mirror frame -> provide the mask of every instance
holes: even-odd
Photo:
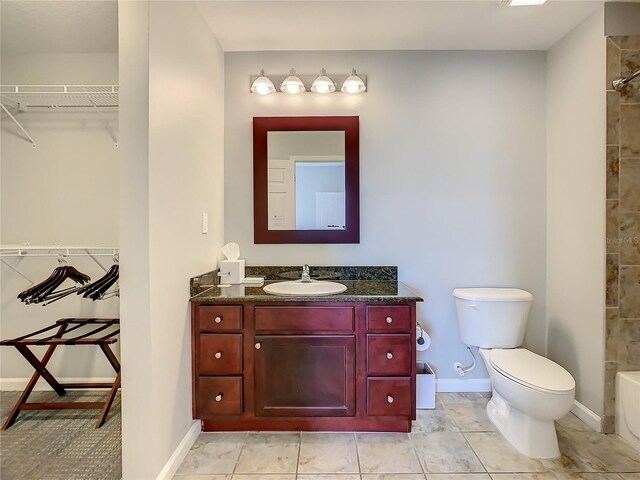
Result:
[[[359,116],[319,116],[315,117],[253,117],[253,169],[254,191],[254,244],[352,244],[360,242],[359,201]],[[346,228],[342,230],[268,230],[268,166],[267,135],[269,131],[345,131],[345,218]]]

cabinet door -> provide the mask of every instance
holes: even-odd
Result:
[[[254,365],[255,369],[255,415],[260,416],[276,416],[280,417],[297,416],[355,416],[355,336],[300,336],[266,335],[255,337]]]

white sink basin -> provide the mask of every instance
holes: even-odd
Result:
[[[262,289],[267,293],[272,295],[287,296],[322,296],[331,295],[343,292],[348,288],[344,285],[336,282],[322,281],[303,282],[300,280],[295,281],[285,281],[267,285]]]

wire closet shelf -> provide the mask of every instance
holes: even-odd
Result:
[[[90,257],[105,273],[107,269],[99,259],[99,257],[111,257],[114,261],[119,262],[119,247],[87,246],[88,247],[78,246],[44,245],[33,246],[29,245],[0,245],[0,262],[31,283],[35,282],[22,272],[18,266],[8,262],[6,258],[45,257],[56,257],[60,260],[64,260],[68,257]]]
[[[79,109],[90,108],[95,112],[117,147],[118,142],[116,133],[102,113],[104,109],[119,108],[119,85],[0,85],[0,109],[11,119],[34,148],[36,147],[36,142],[16,117],[31,110],[40,111],[70,109]]]
[[[13,107],[23,111],[29,108],[81,108],[85,107],[92,108],[117,108],[119,104],[119,85],[1,85],[0,94],[3,103],[8,102]]]

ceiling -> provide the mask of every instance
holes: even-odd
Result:
[[[601,0],[550,0],[541,7],[509,7],[498,5],[497,0],[460,1],[456,0],[422,1],[380,0],[250,1],[196,0],[196,4],[225,51],[306,50],[382,50],[406,49],[546,50],[601,5]],[[3,53],[71,53],[116,52],[118,44],[117,29],[117,2],[113,0],[69,0],[65,1],[43,0],[30,1],[0,0],[1,28],[1,47]]]
[[[599,7],[603,2],[572,0],[551,0],[539,7],[510,7],[499,5],[497,0],[458,1],[454,0],[428,1],[330,1],[326,0],[306,1],[212,1],[198,0],[197,5],[225,51],[304,50],[385,50],[408,49],[521,50],[546,50]]]

